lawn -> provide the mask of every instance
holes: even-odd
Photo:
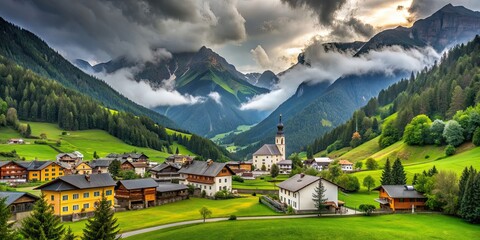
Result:
[[[64,152],[79,151],[84,154],[84,158],[87,160],[93,159],[93,154],[95,150],[100,157],[104,157],[110,153],[120,153],[133,151],[142,152],[149,156],[152,161],[163,162],[165,158],[169,156],[169,153],[146,148],[133,146],[126,143],[102,130],[92,130],[68,131],[66,135],[62,135],[63,130],[55,124],[39,122],[28,122],[32,130],[32,135],[38,136],[42,133],[46,134],[49,141],[53,143],[59,139],[63,140],[61,146],[57,148]],[[14,145],[0,144],[0,151],[10,151],[15,149],[20,156],[30,160],[36,159],[41,160],[54,160],[58,152],[50,146],[33,144],[34,139],[26,139],[32,144],[18,145]],[[180,154],[195,155],[183,146],[175,142],[171,147],[174,152],[178,146]],[[20,137],[12,128],[0,128],[0,133],[8,133],[8,137]]]
[[[359,146],[353,149],[352,149],[343,155],[342,156],[341,158],[344,159],[354,162],[360,161],[365,159],[369,157],[380,150],[379,144],[378,143],[379,137],[378,137],[366,142]]]
[[[169,228],[130,237],[125,239],[140,239],[145,240],[164,239],[189,240],[193,238],[198,239],[270,239],[274,240],[283,239],[362,239],[452,239],[479,239],[480,226],[466,223],[457,218],[436,214],[393,214],[389,215],[366,217],[336,217],[293,219],[229,221],[192,225],[185,227]]]
[[[262,177],[265,179],[261,179],[259,176],[257,179],[251,180],[246,180],[242,183],[234,181],[233,180],[232,188],[235,189],[248,189],[269,190],[278,190],[278,187],[275,186],[280,182],[284,180],[288,179],[288,175],[280,175],[275,179],[278,181],[274,182],[269,182],[272,178],[269,176]]]
[[[212,217],[228,217],[233,214],[237,216],[253,216],[278,215],[267,207],[259,203],[258,197],[247,196],[249,197],[226,200],[213,200],[197,198],[193,198],[186,200],[142,210],[138,210],[119,212],[115,214],[118,219],[121,231],[128,231],[150,227],[158,225],[188,220],[201,219],[199,209],[204,206],[212,211]],[[65,226],[70,226],[76,234],[82,233],[86,220],[72,223],[66,223]]]
[[[358,209],[359,204],[371,204],[379,208],[379,204],[373,200],[378,197],[378,191],[371,191],[369,194],[368,191],[364,189],[363,189],[358,192],[354,193],[345,193],[341,191],[339,191],[338,196],[339,200],[343,201],[345,202],[345,206],[354,209]]]

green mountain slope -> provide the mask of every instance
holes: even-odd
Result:
[[[40,75],[57,81],[66,87],[77,91],[87,95],[99,101],[108,108],[124,111],[140,116],[148,116],[158,123],[168,127],[177,128],[176,124],[164,116],[137,104],[126,98],[102,81],[86,74],[74,66],[55,51],[49,47],[46,43],[29,31],[22,29],[7,22],[0,16],[0,54],[14,61],[18,64]]]

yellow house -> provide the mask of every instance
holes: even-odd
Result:
[[[89,165],[85,162],[81,162],[75,166],[75,167],[76,174],[83,174],[81,175],[88,174],[92,174],[92,169],[90,165]]]
[[[53,205],[55,214],[61,217],[63,221],[69,221],[76,220],[92,216],[96,205],[101,199],[103,193],[109,202],[110,200],[112,207],[114,203],[114,188],[116,183],[108,173],[104,173],[102,174],[80,175],[70,175],[61,177],[34,189],[39,189],[45,196],[47,202]]]
[[[50,161],[33,161],[28,163],[27,167],[28,175],[28,181],[49,181],[65,175],[65,168],[56,162]]]

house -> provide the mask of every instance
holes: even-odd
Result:
[[[321,158],[308,159],[303,162],[304,166],[309,167],[311,167],[317,170],[317,171],[321,171],[327,169],[330,163],[334,161],[333,160],[327,157],[319,157]]]
[[[180,178],[180,183],[186,185],[191,184],[195,187],[205,192],[207,196],[212,196],[218,191],[224,190],[228,191],[232,191],[232,175],[235,175],[233,171],[224,163],[218,163],[210,159],[206,161],[197,161],[187,162],[179,171],[181,179]]]
[[[29,193],[23,192],[8,192],[0,191],[0,199],[6,198],[6,205],[10,210],[12,216],[10,220],[18,221],[30,215],[30,211],[33,211],[33,206],[37,200],[41,199],[36,196]]]
[[[325,190],[324,194],[326,199],[325,205],[327,205],[329,209],[334,210],[339,209],[338,192],[338,185],[325,179],[319,177],[301,174],[297,174],[292,177],[278,184],[279,190],[279,198],[281,202],[292,207],[297,212],[310,212],[316,210],[312,196],[315,190],[319,185],[320,180]]]
[[[72,221],[92,216],[96,205],[101,199],[103,194],[112,205],[114,204],[114,190],[116,183],[108,173],[101,173],[103,174],[80,175],[70,175],[61,177],[40,186],[34,189],[41,190],[41,193],[44,194],[48,203],[53,205],[54,214],[61,217],[63,221]]]
[[[50,161],[35,161],[28,162],[20,162],[21,164],[27,167],[28,173],[28,181],[49,181],[65,175],[65,171],[64,167],[60,164],[56,162]]]
[[[24,144],[24,140],[22,139],[15,139],[13,138],[8,140],[8,144]]]
[[[341,167],[342,171],[349,172],[349,171],[353,171],[353,163],[349,162],[351,161],[345,160],[341,160],[340,159],[339,164]]]
[[[188,197],[188,187],[184,185],[180,184],[168,183],[162,183],[157,185],[156,191],[157,205],[161,205],[178,201],[187,199]]]
[[[75,174],[82,174],[80,175],[87,174],[92,174],[93,172],[93,170],[91,166],[86,162],[81,162],[74,166]]]
[[[149,159],[148,156],[142,153],[127,153],[121,154],[111,153],[107,155],[106,158],[116,159],[120,159],[125,160],[132,162],[148,162]]]
[[[0,161],[0,182],[27,182],[28,178],[28,171],[26,166],[17,161]]]
[[[144,179],[122,180],[117,182],[115,189],[115,198],[119,206],[129,209],[134,209],[151,207],[156,205],[156,190],[158,183],[154,180],[150,178]]]
[[[167,163],[174,163],[180,165],[181,165],[187,161],[192,161],[193,159],[192,157],[184,155],[172,155],[168,157],[167,157],[165,161]]]
[[[176,164],[172,163],[163,163],[159,165],[158,165],[153,168],[149,170],[151,177],[152,178],[156,180],[158,182],[178,182],[180,178],[180,173],[178,173],[181,167]]]
[[[383,209],[389,209],[393,211],[402,210],[410,210],[414,211],[414,209],[424,209],[427,198],[422,194],[416,191],[413,186],[397,185],[383,185],[373,189],[379,191],[379,198],[375,199],[376,202],[380,203],[380,207]]]
[[[77,151],[76,151],[72,153],[63,153],[57,154],[56,159],[57,162],[63,162],[68,164],[72,166],[73,167],[83,161],[83,154]]]
[[[285,146],[285,138],[283,130],[283,124],[281,118],[282,117],[280,114],[279,122],[277,126],[277,131],[275,139],[275,144],[265,144],[253,154],[253,165],[256,170],[261,170],[265,169],[266,171],[270,171],[272,165],[286,159]]]
[[[121,162],[120,163],[120,170],[130,170],[135,171],[135,168],[132,162],[125,160],[121,159],[103,158],[101,159],[97,159],[90,161],[89,165],[92,169],[93,174],[94,173],[109,173],[108,168],[112,162],[116,160]]]
[[[147,167],[148,169],[148,164],[145,162],[129,162],[130,164],[134,166],[134,170],[136,174],[142,177],[144,177],[146,173]],[[125,165],[129,163],[124,163]]]
[[[230,161],[226,163],[228,167],[236,173],[239,172],[252,171],[252,162],[250,161]]]
[[[278,161],[278,166],[281,174],[287,174],[291,173],[292,169],[292,160],[283,160],[279,162]]]

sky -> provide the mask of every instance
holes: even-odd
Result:
[[[141,64],[170,57],[171,53],[196,51],[203,46],[211,48],[244,73],[271,70],[276,73],[282,72],[296,63],[298,54],[304,51],[314,61],[310,68],[300,66],[281,77],[277,88],[270,93],[258,96],[243,105],[241,109],[255,109],[261,111],[272,111],[280,104],[294,94],[298,86],[304,81],[333,81],[344,74],[382,70],[387,74],[399,65],[403,70],[416,71],[437,60],[439,55],[431,49],[403,50],[394,47],[372,52],[360,58],[353,59],[347,54],[330,53],[322,52],[321,44],[327,42],[366,41],[380,31],[398,26],[411,26],[414,21],[427,17],[448,3],[464,6],[475,11],[480,10],[480,0],[256,0],[86,0],[76,1],[54,0],[1,0],[0,5],[0,16],[9,21],[36,34],[68,60],[83,59],[95,64],[123,56]],[[220,97],[215,95],[203,96],[182,95],[172,88],[153,89],[144,82],[131,83],[133,73],[139,69],[123,69],[109,76],[103,73],[97,76],[134,101],[148,107],[202,103],[208,97],[220,102]]]

